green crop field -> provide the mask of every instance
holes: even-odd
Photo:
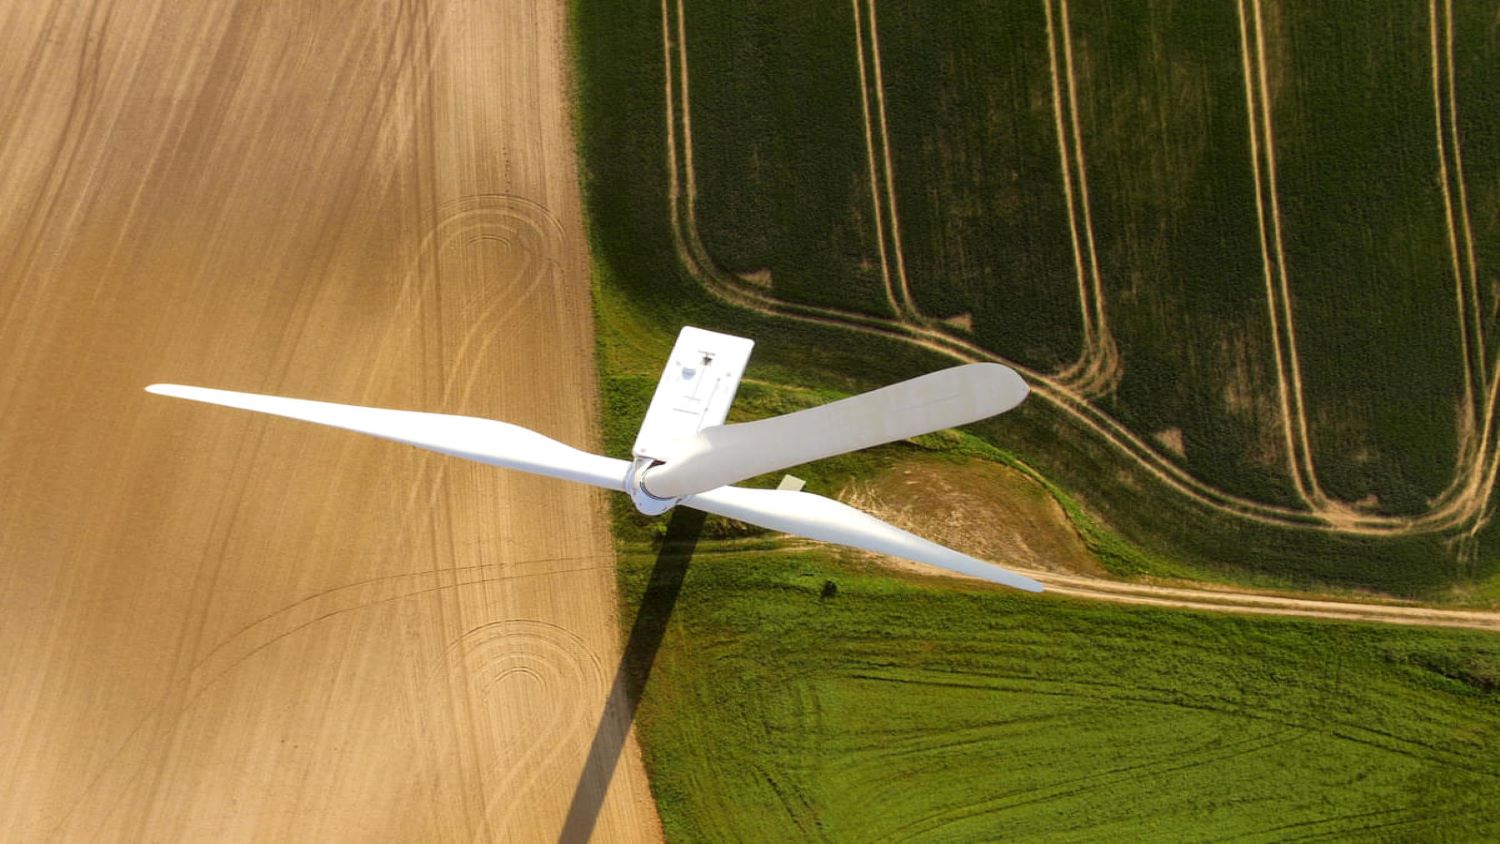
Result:
[[[997,490],[996,511],[1018,513],[1050,495],[1096,567],[1117,577],[1370,590],[1487,606],[1500,605],[1500,561],[1486,480],[1499,443],[1485,420],[1493,362],[1495,232],[1500,231],[1500,29],[1480,4],[1408,8],[1147,2],[1049,3],[626,3],[574,0],[578,132],[593,256],[607,450],[625,455],[679,324],[689,323],[757,338],[733,419],[778,414],[951,364],[954,354],[1021,365],[1038,389],[1021,408],[957,436],[901,444],[793,470],[828,495],[929,460],[1007,464],[1035,481],[1027,495]],[[1479,840],[1500,835],[1491,807],[1500,796],[1500,639],[1484,634],[1166,611],[1017,594],[886,571],[861,555],[802,547],[725,520],[654,522],[615,502],[626,653],[643,751],[669,840],[1293,839]]]
[[[921,312],[942,317],[969,314],[974,335],[989,348],[1028,365],[1049,369],[1064,367],[1077,357],[1082,338],[1073,253],[1068,235],[1068,210],[1056,142],[1043,5],[970,4],[952,15],[932,16],[926,3],[900,2],[880,5],[878,22],[893,166],[900,166],[894,185],[902,236],[904,264],[915,305]],[[961,84],[933,85],[939,79]]]
[[[857,68],[847,52],[854,39],[852,17],[838,4],[771,1],[744,5],[739,15],[692,15],[684,20],[691,53],[692,90],[711,94],[692,105],[693,156],[697,178],[697,222],[717,261],[732,272],[772,279],[777,290],[811,303],[839,305],[891,316],[882,291],[866,173],[860,104],[849,92],[858,90]],[[785,73],[785,67],[819,67],[820,73]],[[817,115],[817,132],[806,132],[809,114]]]
[[[1032,597],[978,584],[891,574],[851,551],[792,552],[763,532],[715,518],[673,529],[614,500],[629,687],[642,690],[635,716],[661,819],[670,840],[806,840],[1231,837],[1277,840],[1293,837],[1485,838],[1500,831],[1490,807],[1500,795],[1500,769],[1490,752],[1500,733],[1500,640],[1490,634],[1224,616]],[[599,319],[607,451],[625,455],[655,383],[655,371],[672,337],[601,289]],[[793,470],[825,494],[908,462],[915,453],[955,449],[966,461],[1014,460],[970,438],[942,438],[940,442],[890,446]],[[826,388],[755,381],[744,383],[734,416],[751,418],[791,411],[835,396]],[[1090,538],[1107,569],[1178,575],[1107,534]],[[771,363],[755,370],[785,382],[795,370]],[[644,649],[636,632],[644,626],[660,636]]]
[[[1492,752],[1500,733],[1500,641],[1493,636],[1235,618],[1030,598],[977,587],[942,587],[871,572],[856,562],[783,554],[715,554],[721,543],[704,541],[688,565],[674,607],[654,605],[645,588],[655,558],[642,548],[623,556],[626,604],[672,615],[637,717],[648,769],[669,840],[1005,840],[1040,837],[1076,840],[1367,838],[1478,840],[1500,834],[1493,804],[1500,796],[1500,771]]]
[[[976,430],[1053,483],[1125,545],[1213,579],[1373,589],[1434,599],[1489,600],[1500,564],[1493,514],[1500,444],[1496,274],[1500,237],[1500,30],[1482,3],[1285,5],[1267,0],[1183,4],[1152,0],[925,3],[576,3],[580,142],[600,292],[646,325],[690,322],[757,336],[756,378],[852,392],[961,359],[995,359],[1022,367],[1038,391],[1022,410]]]

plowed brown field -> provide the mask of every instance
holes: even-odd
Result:
[[[619,743],[623,718],[600,718],[618,664],[613,562],[600,492],[482,467],[350,434],[150,396],[141,387],[159,381],[504,418],[583,448],[597,441],[589,280],[567,108],[564,3],[520,0],[372,4],[49,0],[0,5],[0,646],[0,839],[556,840],[572,807],[571,828],[611,840],[660,837],[635,744],[596,782],[579,782],[591,742]]]

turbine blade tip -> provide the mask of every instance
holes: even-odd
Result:
[[[193,388],[183,385],[164,383],[158,383],[145,386],[145,391],[152,394],[173,397],[185,397]]]

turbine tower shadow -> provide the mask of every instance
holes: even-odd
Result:
[[[595,826],[606,793],[633,722],[634,715],[682,587],[686,572],[707,515],[701,511],[680,507],[674,510],[623,652],[621,660],[559,837],[560,844],[578,844],[588,841]]]

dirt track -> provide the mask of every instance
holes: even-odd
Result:
[[[1233,614],[1316,619],[1327,621],[1354,621],[1411,626],[1455,628],[1500,632],[1500,612],[1439,608],[1414,604],[1370,603],[1319,598],[1300,598],[1278,593],[1265,593],[1230,587],[1176,587],[1124,582],[1093,575],[1073,575],[1009,564],[1006,568],[1041,581],[1046,587],[1046,595],[1065,596],[1118,603]],[[892,558],[876,558],[892,568],[937,577],[963,579],[967,576]]]
[[[579,784],[618,663],[613,564],[600,492],[471,465],[354,435],[150,396],[141,387],[159,380],[505,418],[575,445],[590,446],[595,406],[588,273],[566,109],[563,4],[394,2],[379,5],[145,2],[84,4],[55,1],[0,9],[0,446],[0,839],[556,840],[571,806],[602,841],[660,837],[635,744],[628,742],[604,798],[602,777]],[[619,742],[618,718],[601,736]]]

